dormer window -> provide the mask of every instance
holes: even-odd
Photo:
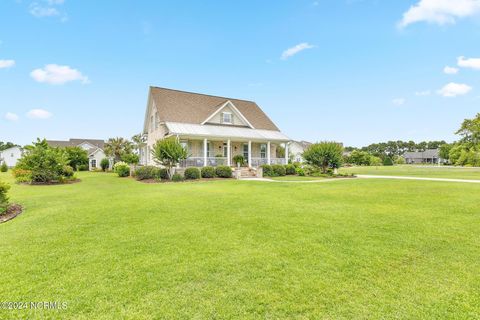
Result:
[[[233,117],[232,113],[227,112],[223,112],[222,115],[222,123],[228,124],[232,124],[233,122]]]

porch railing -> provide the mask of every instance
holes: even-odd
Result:
[[[178,165],[183,168],[190,167],[204,167],[204,157],[190,157],[181,161]],[[227,157],[207,157],[207,166],[214,166],[212,167],[223,165],[227,165]],[[251,158],[251,167],[259,167],[268,163],[267,158]],[[280,164],[282,165],[286,163],[284,158],[270,158],[270,164]],[[234,166],[233,159],[231,165]]]

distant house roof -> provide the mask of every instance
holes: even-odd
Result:
[[[429,149],[422,152],[406,152],[405,151],[404,158],[409,159],[425,159],[438,158],[439,156],[439,150],[437,149]]]
[[[212,125],[205,125],[184,123],[166,122],[165,124],[170,135],[178,135],[189,136],[206,137],[229,138],[242,138],[246,139],[259,140],[263,141],[267,139],[282,142],[290,141],[290,139],[279,131],[246,128],[244,127],[231,127]]]
[[[279,129],[255,102],[244,100],[194,93],[163,88],[155,87],[150,87],[150,97],[155,105],[161,122],[201,124],[219,108],[229,100],[255,129],[280,131]]]
[[[53,140],[47,140],[47,142],[50,146],[55,147],[72,147],[79,146],[85,142],[97,148],[103,149],[105,144],[104,140],[94,139],[70,139],[69,141]]]

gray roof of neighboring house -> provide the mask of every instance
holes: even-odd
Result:
[[[252,125],[256,129],[272,130],[279,131],[278,127],[271,120],[261,109],[255,102],[243,100],[209,95],[156,87],[150,87],[150,97],[156,105],[160,121],[165,122],[200,124],[204,121],[226,102],[231,101],[240,112]]]
[[[70,139],[69,141],[51,140],[47,140],[47,142],[50,146],[55,147],[73,147],[78,146],[85,142],[86,142],[98,148],[103,149],[105,144],[104,140],[96,139]]]
[[[415,159],[421,159],[438,158],[439,156],[439,150],[437,149],[429,149],[422,152],[405,152],[404,157],[404,158]]]

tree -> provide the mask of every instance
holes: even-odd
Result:
[[[343,147],[339,143],[335,142],[328,142],[326,141],[313,144],[306,150],[304,151],[303,156],[307,163],[317,167],[321,168],[322,173],[326,173],[328,168],[337,168],[341,166],[342,162]]]
[[[133,148],[132,143],[128,140],[121,137],[117,137],[115,138],[110,138],[105,145],[105,151],[106,155],[114,158],[114,162],[116,162],[120,161],[123,155],[131,153]]]
[[[17,146],[17,145],[11,142],[7,142],[5,143],[1,141],[0,142],[0,151],[1,151],[11,148],[15,146]]]
[[[6,172],[8,171],[8,167],[6,163],[3,161],[0,166],[0,172]]]
[[[165,138],[167,139],[158,140],[154,145],[152,151],[152,155],[155,162],[164,166],[167,168],[168,175],[170,180],[171,180],[174,173],[174,167],[182,160],[187,159],[188,155],[186,150],[175,137]]]
[[[87,152],[83,149],[79,147],[67,147],[64,149],[66,156],[67,160],[67,164],[76,170],[79,170],[79,167],[83,165],[88,167],[88,156]]]
[[[145,137],[140,133],[133,136],[132,139],[133,144],[132,145],[137,154],[140,154],[140,150],[146,145],[145,141]]]
[[[445,143],[446,144],[442,144],[439,149],[439,154],[440,158],[448,161],[450,157],[449,158],[449,154],[453,146],[453,144],[449,144]]]
[[[455,133],[462,136],[462,142],[466,143],[470,147],[478,148],[480,144],[480,113],[478,113],[474,119],[465,119],[462,124],[459,130]]]
[[[121,158],[122,161],[128,164],[130,164],[137,165],[139,162],[139,156],[136,154],[131,153],[127,154],[123,154]]]

